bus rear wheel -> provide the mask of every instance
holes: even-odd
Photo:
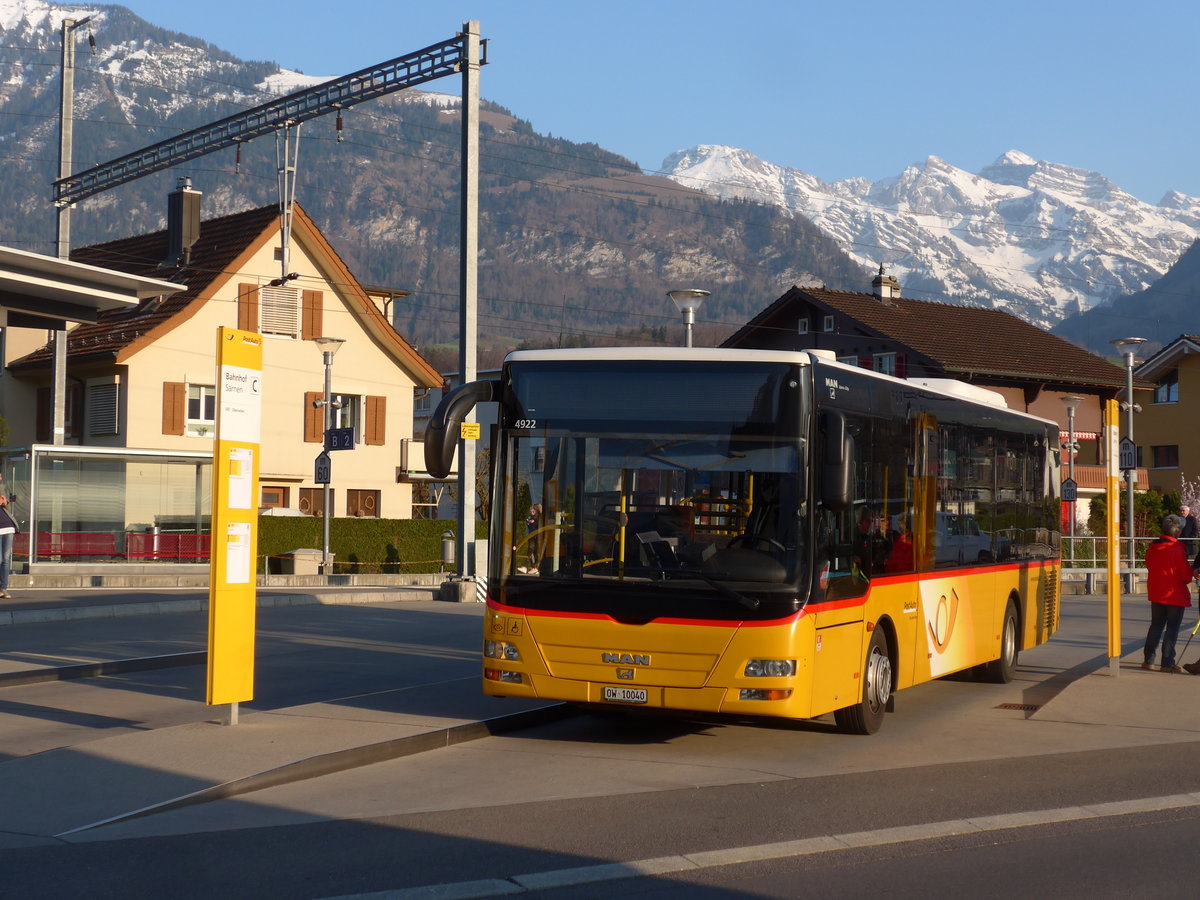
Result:
[[[891,697],[892,685],[892,667],[887,637],[884,629],[876,627],[869,645],[862,673],[862,696],[858,703],[835,711],[835,721],[839,729],[845,733],[866,735],[876,733],[880,728]]]
[[[994,683],[1006,684],[1012,681],[1017,667],[1018,647],[1018,619],[1016,605],[1009,599],[1002,625],[999,658],[984,665],[983,674],[985,680]]]

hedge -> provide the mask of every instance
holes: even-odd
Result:
[[[457,534],[457,521],[424,519],[406,520],[363,518],[333,518],[330,522],[330,551],[335,561],[335,574],[369,573],[424,573],[441,571],[442,534],[446,532]],[[270,561],[269,572],[279,572],[278,559],[291,551],[299,549],[321,549],[323,545],[322,519],[317,517],[293,517],[265,516],[259,518],[259,572],[269,571],[264,568]],[[486,522],[476,522],[476,539],[487,538]]]

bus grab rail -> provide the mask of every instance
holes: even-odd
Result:
[[[497,380],[474,381],[460,386],[442,398],[427,424],[424,446],[426,469],[435,478],[444,478],[450,473],[462,421],[479,402],[498,402],[501,397],[501,382]]]

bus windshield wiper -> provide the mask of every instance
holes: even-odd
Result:
[[[760,599],[747,596],[733,589],[727,585],[698,570],[692,569],[680,569],[671,571],[671,575],[696,577],[713,588],[722,596],[739,604],[749,610],[757,610],[761,604]]]

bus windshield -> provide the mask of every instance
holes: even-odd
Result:
[[[640,613],[711,615],[713,605],[743,616],[762,609],[764,600],[796,599],[802,568],[805,441],[799,435],[801,380],[793,365],[769,364],[640,366],[635,387],[627,367],[595,364],[565,368],[531,363],[511,366],[502,451],[503,508],[497,527],[509,553],[493,563],[493,574],[528,606],[542,595],[561,606],[610,611],[602,596],[625,608],[635,595]]]

